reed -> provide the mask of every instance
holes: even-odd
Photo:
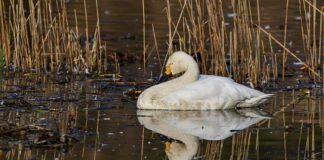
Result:
[[[289,11],[290,1],[285,1],[286,8],[283,35],[284,33],[283,43],[270,33],[262,28],[259,1],[257,1],[256,13],[252,8],[249,1],[245,0],[231,0],[231,5],[233,12],[230,17],[224,17],[223,5],[222,1],[218,1],[208,0],[204,1],[194,0],[179,0],[179,4],[182,9],[177,20],[173,20],[174,14],[171,16],[170,2],[166,0],[166,15],[169,28],[168,32],[169,38],[167,42],[168,46],[167,56],[175,50],[184,50],[198,59],[202,73],[221,75],[231,77],[239,81],[249,81],[256,85],[260,85],[270,80],[277,80],[280,73],[283,80],[285,80],[287,64],[291,62],[292,57],[303,64],[310,77],[315,80],[321,79],[323,75],[320,74],[317,69],[323,65],[322,59],[323,51],[323,13],[320,9],[316,7],[316,0],[310,1],[304,0],[300,0],[300,11],[301,17],[300,28],[302,33],[301,38],[304,45],[304,53],[298,56],[289,49],[287,45],[287,31],[290,23],[288,18],[290,15]],[[274,48],[283,48],[283,53],[275,53]],[[174,41],[180,43],[177,45],[172,45]],[[251,15],[257,15],[256,21]],[[319,27],[314,26],[319,22]],[[310,17],[307,13],[311,13]]]
[[[162,68],[161,56],[160,55],[158,44],[155,31],[154,24],[152,24],[152,29],[154,41],[154,43],[156,51],[158,57],[159,67]]]
[[[302,17],[300,21],[301,27],[303,44],[304,48],[304,52],[306,60],[305,63],[309,65],[309,68],[310,66],[312,70],[317,70],[317,69],[322,67],[323,63],[323,62],[322,58],[324,53],[323,48],[323,27],[324,27],[322,22],[324,13],[321,9],[317,7],[317,0],[307,1],[309,0],[300,0],[299,3],[299,8],[300,16]],[[312,79],[317,80],[319,79],[316,74],[313,74],[309,72],[313,72],[308,70],[309,74]],[[319,25],[317,24],[318,22],[319,20]]]
[[[173,41],[171,36],[172,34],[172,19],[171,15],[170,2],[171,1],[167,0],[167,5],[166,9],[168,24],[168,33],[169,37],[168,44],[168,48],[167,55],[170,55],[172,52],[172,41]]]
[[[146,65],[146,27],[145,12],[145,0],[142,0],[142,19],[143,31],[142,29],[143,37],[143,66],[145,69]]]
[[[45,72],[49,71],[53,72],[57,71],[60,65],[66,65],[70,72],[79,73],[89,71],[105,71],[102,63],[106,57],[106,47],[101,43],[100,34],[100,24],[98,3],[96,0],[97,18],[97,22],[92,40],[89,35],[86,1],[84,0],[85,24],[84,33],[85,37],[81,37],[80,31],[78,27],[77,12],[74,10],[75,27],[71,27],[68,17],[67,9],[63,0],[36,1],[32,0],[25,1],[21,0],[10,0],[9,8],[6,8],[3,1],[0,2],[0,36],[0,41],[5,54],[5,64],[8,69],[21,72]]]
[[[182,9],[176,22],[173,22],[171,16],[169,3],[167,0],[167,6],[166,8],[169,27],[168,53],[172,53],[172,50],[184,50],[191,54],[199,60],[202,73],[215,74],[229,76],[241,81],[251,81],[256,84],[262,79],[271,79],[261,74],[261,70],[263,71],[270,68],[263,63],[263,68],[262,66],[261,57],[268,56],[263,53],[261,48],[261,44],[264,43],[259,34],[261,33],[252,28],[253,24],[250,4],[245,0],[244,1],[232,0],[231,3],[233,7],[233,26],[229,29],[225,23],[225,19],[221,1],[205,0],[207,1],[191,0],[179,1],[179,2]],[[176,40],[179,42],[179,46],[170,45]],[[179,27],[179,25],[182,20],[182,27]],[[173,28],[171,24],[175,24]]]
[[[286,46],[287,36],[288,16],[289,4],[289,0],[286,0],[286,5],[285,18],[284,33],[284,37],[283,44],[285,48]],[[286,51],[284,49],[283,53],[282,62],[283,60],[282,65],[282,78],[284,81],[285,77],[285,70],[287,59]],[[260,27],[260,24],[259,25]]]

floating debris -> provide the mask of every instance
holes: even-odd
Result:
[[[135,88],[131,88],[129,89],[123,93],[124,95],[132,97],[138,97],[143,91],[144,90],[140,90]]]
[[[270,25],[265,25],[264,28],[268,30],[272,28],[271,27]]]
[[[228,13],[227,12],[226,17],[231,18],[235,17],[237,14],[235,13]]]
[[[298,66],[304,66],[306,64],[303,62],[293,62],[293,65]]]
[[[111,120],[111,118],[103,118],[103,120],[107,121]]]

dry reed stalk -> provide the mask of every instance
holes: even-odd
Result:
[[[100,110],[97,111],[96,126],[96,135],[95,142],[94,146],[93,159],[96,159],[97,153],[97,147],[99,146],[100,142],[100,134],[99,130],[100,118]],[[97,108],[100,108],[100,104],[98,103],[96,104]]]
[[[251,132],[249,131],[243,131],[239,133],[238,133],[233,136],[232,137],[232,143],[231,154],[229,159],[233,160],[234,159],[248,159],[248,155],[250,146],[251,136]]]
[[[211,160],[220,159],[221,157],[223,141],[208,141],[206,144],[205,150],[201,149],[201,153],[197,158],[197,159],[202,158],[207,160]]]
[[[259,142],[260,132],[258,128],[257,131],[255,143],[255,152],[256,150],[257,159],[259,159],[259,146],[260,148]]]
[[[315,140],[316,142],[315,135],[315,123],[319,121],[318,120],[316,116],[317,116],[316,114],[316,110],[317,106],[315,105],[317,105],[315,101],[313,99],[312,103],[313,101],[312,106],[312,117],[311,121],[312,125],[312,142],[311,147],[312,145],[312,151],[315,151],[316,147]],[[317,153],[313,152],[312,153],[312,157],[310,158],[315,159],[316,159],[316,157]],[[321,107],[320,105],[319,107]]]
[[[320,111],[319,114],[321,115],[320,118],[321,135],[323,137],[324,137],[324,110],[323,111],[322,107],[319,107]],[[324,149],[324,138],[323,139],[322,137],[321,146],[322,144],[321,148],[323,152]],[[322,104],[324,104],[322,99],[321,98],[319,105],[322,106],[324,105]],[[321,158],[324,159],[324,155],[323,153]]]
[[[269,33],[262,28],[263,27],[257,26],[261,31],[265,34],[280,46],[288,53],[298,61],[304,64],[304,68],[305,67],[316,76],[320,78],[322,77],[315,71],[314,70],[314,69],[307,64],[305,63],[292,52],[287,48],[285,47],[284,46],[282,43],[275,38]]]
[[[297,160],[301,159],[300,158],[300,149],[302,137],[303,129],[303,121],[301,121],[301,123],[299,135],[298,141],[297,154]]]
[[[324,18],[324,14],[321,14],[320,23],[320,39],[319,43],[320,49],[319,48],[320,52],[320,56],[321,54],[323,58],[324,56],[324,49],[323,44],[324,46],[324,41],[322,40],[324,37],[324,28],[323,30],[324,24],[323,25]],[[324,62],[322,62],[322,75],[324,78]],[[322,91],[324,94],[324,87],[322,87]],[[322,84],[324,84],[324,79],[323,77]],[[320,9],[324,11],[324,7],[323,7]]]
[[[158,45],[155,31],[154,24],[152,24],[152,29],[154,41],[156,51],[159,63],[159,67],[162,68],[161,58],[160,55]]]
[[[320,64],[319,60],[320,62],[319,54],[318,56],[317,49],[318,49],[316,45],[317,45],[316,40],[317,36],[316,32],[317,24],[316,26],[317,21],[316,18],[317,20],[317,15],[316,8],[318,7],[312,7],[313,19],[312,28],[313,26],[313,33],[312,38],[313,36],[312,45],[312,52],[313,58],[314,56],[312,63],[312,67],[313,65],[315,69],[319,67],[316,67]],[[313,0],[313,5],[316,6],[317,0]],[[315,79],[315,77],[312,78]]]
[[[178,27],[183,16],[184,10],[187,5],[188,0],[185,0],[184,5],[183,3],[182,8],[178,19],[176,24],[174,28],[174,31],[172,35],[171,40],[173,41],[176,34],[177,32],[178,34]],[[178,2],[181,3],[181,1]]]
[[[187,13],[184,18],[184,29],[186,30],[182,36],[178,38],[182,44],[179,46],[186,46],[180,48],[187,48],[188,53],[200,53],[202,73],[211,73],[225,75],[231,74],[235,80],[244,80],[248,79],[255,83],[259,80],[259,76],[261,63],[260,58],[262,57],[260,47],[262,43],[258,32],[256,32],[249,26],[252,26],[253,22],[251,22],[251,8],[247,1],[232,1],[233,10],[234,14],[233,21],[234,22],[232,31],[226,31],[225,27],[221,0],[217,2],[209,0],[204,2],[199,1],[189,0],[186,9]],[[229,49],[230,54],[230,69],[228,69],[226,62],[226,49]],[[207,12],[202,12],[205,8]],[[209,47],[205,47],[208,42]],[[203,19],[208,16],[207,20]],[[204,35],[208,32],[208,36]],[[230,32],[230,36],[226,34]]]
[[[302,17],[300,22],[301,22],[302,37],[304,46],[304,50],[306,58],[306,63],[308,64],[314,69],[321,67],[322,61],[322,30],[323,26],[321,24],[321,17],[323,16],[323,12],[318,8],[316,6],[317,2],[318,1],[314,0],[311,2],[306,0],[302,0],[298,2],[300,6],[299,9],[300,14]],[[316,23],[317,23],[317,13],[321,14],[320,15],[320,26],[318,27]],[[309,71],[310,72],[310,76],[315,80],[316,76]],[[317,39],[319,39],[319,43],[316,43]]]
[[[284,130],[283,132],[283,140],[284,152],[284,156],[285,160],[287,160],[287,134]],[[282,116],[283,122],[283,128],[286,128],[286,117],[285,113],[287,112],[283,112]],[[283,103],[284,105],[284,102]]]
[[[168,36],[169,34],[168,38],[169,36],[168,43],[168,50],[167,55],[169,55],[173,52],[172,49],[172,36],[171,38],[172,32],[172,22],[171,13],[170,4],[169,0],[167,0],[167,5],[166,9],[168,24]]]
[[[145,159],[144,158],[144,145],[145,133],[145,129],[143,125],[142,129],[141,142],[141,160]]]
[[[69,57],[69,63],[68,61],[69,66],[73,66],[74,64],[74,62],[75,58],[73,57],[78,57],[76,56],[81,54],[81,52],[75,48],[78,48],[80,44],[73,45],[73,43],[71,47],[73,47],[73,48],[69,55],[70,59]],[[78,25],[79,27],[78,23],[77,12],[74,8],[74,12],[75,26],[75,37],[71,36],[70,37],[71,39],[68,41],[72,41],[73,39],[73,38],[78,39],[80,38],[79,34],[80,36]]]
[[[305,2],[315,10],[321,14],[324,15],[324,11],[323,10],[316,7],[316,2],[317,1],[313,1],[315,4],[313,4],[307,0],[302,0]]]
[[[268,37],[269,44],[270,48],[271,56],[271,62],[272,66],[277,66],[277,59],[276,55],[273,50],[273,48],[272,41],[270,37]],[[278,68],[276,67],[272,67],[273,80],[277,79],[278,77]]]
[[[6,66],[8,67],[12,64],[12,68],[16,71],[29,72],[34,71],[38,72],[47,71],[48,66],[52,72],[58,70],[60,64],[66,64],[70,71],[76,70],[78,72],[88,69],[101,71],[102,63],[106,57],[102,55],[106,52],[106,48],[101,43],[100,35],[99,10],[97,1],[96,0],[97,22],[94,37],[94,42],[90,49],[86,2],[84,0],[86,25],[85,30],[86,39],[84,46],[81,46],[79,41],[80,39],[76,11],[74,14],[76,28],[71,28],[65,3],[63,0],[49,0],[48,2],[28,0],[25,4],[22,0],[10,0],[9,9],[7,10],[3,9],[4,5],[3,2],[0,2],[0,25],[1,23],[0,31],[1,35],[0,39],[5,55]],[[55,15],[53,12],[55,9]]]
[[[90,48],[89,37],[89,33],[88,26],[89,28],[88,22],[88,18],[87,5],[86,0],[84,0],[84,6],[85,22],[86,23],[85,26],[86,24],[85,31],[86,36],[85,47],[85,57],[91,57],[89,56],[90,52]],[[81,60],[83,57],[81,53],[80,58]]]
[[[216,59],[216,63],[214,63],[215,73],[217,73],[223,75],[227,75],[229,72],[226,66],[226,54],[225,47],[226,35],[225,33],[226,31],[224,22],[225,20],[222,8],[220,6],[218,9],[219,11],[214,15],[210,16],[210,19],[214,19],[215,17],[219,17],[219,19],[215,21],[213,21],[210,25],[212,29],[213,27],[215,30],[209,34],[212,35],[217,35],[214,40],[212,44],[214,44],[213,47],[215,52],[212,52],[213,56],[215,54]],[[218,6],[216,5],[222,6],[222,4],[220,0],[218,4],[214,3],[213,6]],[[233,52],[238,49],[235,47],[237,47],[235,43],[232,45],[234,45]],[[234,42],[236,42],[237,38],[237,37],[234,33]],[[235,61],[231,61],[231,63],[234,63],[238,61],[233,60]],[[217,67],[217,66],[222,66],[218,68]],[[207,10],[211,10],[210,8]],[[209,13],[210,15],[212,14],[210,13]],[[235,32],[235,31],[236,30],[232,31]]]
[[[0,22],[1,26],[0,35],[1,35],[0,39],[2,43],[0,47],[5,54],[5,63],[7,67],[11,61],[11,52],[9,42],[10,44],[10,35],[8,31],[9,25],[5,23],[7,18],[5,12],[6,14],[4,7],[4,1],[1,1],[0,4]]]
[[[147,62],[155,49],[155,46],[154,46],[149,50],[151,51],[147,51],[148,47],[148,46],[147,44],[146,52],[147,56],[146,57],[147,59],[146,60]]]
[[[146,66],[146,28],[145,13],[145,0],[142,0],[142,25],[143,29],[142,27],[143,39],[143,67],[145,70]]]
[[[285,16],[284,35],[284,39],[283,42],[284,40],[283,44],[285,48],[286,46],[287,36],[288,16],[289,4],[289,0],[286,0],[286,7]],[[283,51],[282,64],[282,78],[284,81],[285,77],[285,71],[287,59],[286,51]]]
[[[318,44],[319,48],[318,47],[319,58],[320,62],[319,63],[319,66],[322,67],[322,75],[324,78],[324,62],[320,60],[324,57],[324,46],[323,48],[324,42],[323,44],[324,33],[323,35],[324,29],[323,29],[324,27],[323,22],[324,18],[324,14],[320,14],[320,18],[319,33],[319,40]],[[324,7],[321,7],[321,11],[323,11],[324,9]],[[323,63],[322,64],[322,66],[320,66],[320,63]],[[324,90],[324,87],[323,88]]]
[[[85,120],[84,128],[87,129],[88,129],[88,124],[89,112],[88,107],[89,109],[89,104],[86,104],[85,106],[85,110],[84,115],[85,113],[84,117],[85,115],[85,119],[84,122]],[[82,158],[85,157],[85,150],[86,146],[84,142],[82,149]],[[85,134],[83,137],[83,141],[86,142],[87,137]]]

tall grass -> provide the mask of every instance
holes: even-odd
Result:
[[[260,46],[265,43],[260,36],[260,32],[253,28],[254,23],[252,19],[252,13],[249,1],[232,0],[231,2],[233,9],[232,25],[229,27],[225,20],[222,1],[206,0],[207,1],[191,0],[187,0],[185,1],[179,1],[185,12],[184,14],[180,14],[178,21],[178,23],[181,18],[182,28],[180,28],[175,25],[173,34],[169,33],[171,39],[169,39],[169,52],[175,49],[170,49],[170,43],[176,39],[178,39],[179,43],[178,50],[184,50],[198,58],[201,65],[201,70],[203,73],[214,74],[229,76],[241,81],[250,81],[254,83],[261,82],[265,79],[270,79],[270,74],[273,74],[265,62],[262,63],[261,59],[266,59],[270,60],[274,58],[273,53],[262,52],[265,49]],[[171,26],[177,22],[172,22],[168,12],[168,24]],[[277,60],[271,60],[276,64],[271,64],[276,66]],[[262,74],[267,70],[268,74],[266,75]],[[177,35],[174,37],[170,35],[172,35]]]
[[[223,5],[221,1],[208,0],[204,1],[194,0],[179,0],[179,4],[185,10],[184,14],[181,12],[177,21],[172,21],[170,10],[169,2],[166,3],[167,16],[169,27],[169,38],[168,42],[169,46],[168,53],[170,53],[174,50],[183,50],[196,57],[198,57],[202,73],[229,76],[239,81],[249,81],[254,84],[259,85],[270,80],[277,80],[280,74],[284,80],[286,70],[289,62],[293,59],[303,63],[305,69],[309,74],[312,79],[321,79],[322,75],[318,72],[318,68],[322,65],[323,45],[323,27],[322,23],[323,17],[323,12],[316,7],[316,0],[310,2],[306,0],[300,0],[301,28],[302,35],[301,36],[304,43],[304,51],[302,55],[298,55],[290,50],[287,46],[287,32],[290,19],[289,10],[289,0],[285,1],[286,6],[284,26],[284,40],[282,42],[269,32],[262,28],[259,1],[257,1],[256,12],[251,6],[249,0],[231,0],[232,13],[230,17],[224,17]],[[282,48],[283,53],[275,53],[274,48]],[[173,46],[171,42],[179,42],[179,46]],[[183,27],[178,27],[179,20]]]
[[[306,58],[306,64],[307,64],[314,70],[316,70],[323,66],[323,53],[324,55],[323,46],[323,18],[324,12],[316,6],[317,2],[317,0],[310,1],[306,0],[299,0],[299,8],[300,14],[302,17],[300,21],[301,21],[301,27],[302,35],[301,35],[303,42],[304,51]],[[314,80],[316,77],[313,76]]]
[[[286,0],[286,6],[284,26],[284,38],[282,42],[274,35],[262,28],[259,0],[257,2],[256,10],[252,8],[249,0],[231,0],[232,13],[230,17],[225,16],[223,1],[207,0],[178,0],[181,11],[178,15],[171,13],[170,1],[166,0],[166,8],[169,39],[167,41],[168,46],[167,55],[171,54],[174,50],[183,50],[198,58],[202,73],[222,75],[231,77],[239,81],[249,81],[254,84],[259,85],[270,80],[277,80],[280,73],[284,79],[288,61],[292,58],[305,64],[306,70],[312,79],[318,80],[321,75],[318,70],[324,66],[323,60],[323,9],[317,8],[317,0],[299,0],[301,39],[304,47],[303,54],[298,56],[287,47],[287,31],[290,25],[289,12],[290,1]],[[84,16],[74,11],[74,22],[68,14],[64,0],[51,0],[47,1],[33,0],[9,0],[7,5],[4,1],[0,1],[0,40],[4,56],[6,67],[15,71],[29,72],[34,71],[38,72],[45,71],[56,72],[60,65],[66,65],[69,71],[78,72],[92,72],[97,71],[102,72],[107,71],[107,49],[105,44],[101,42],[99,7],[98,1],[95,1],[97,23],[94,31],[89,31],[87,4],[86,0],[83,0],[84,6]],[[145,8],[145,0],[142,0],[143,22],[143,65],[146,66],[151,53],[148,48],[147,27]],[[155,49],[161,63],[159,49],[155,34],[154,23],[152,25]],[[275,53],[278,47],[283,48],[283,53]],[[77,21],[80,16],[85,18],[84,22]],[[85,28],[79,29],[80,23],[84,23]]]
[[[98,4],[96,0],[97,14],[97,26],[94,32],[93,40],[89,38],[88,22],[87,15],[86,1],[84,0],[86,24],[85,31],[85,41],[80,36],[78,26],[72,28],[68,19],[68,15],[64,0],[48,0],[50,1],[30,0],[26,1],[20,0],[10,0],[10,4],[5,4],[3,0],[0,3],[0,39],[5,55],[5,62],[7,67],[15,71],[29,72],[34,71],[38,72],[45,71],[57,72],[59,65],[67,65],[69,71],[79,72],[99,70],[99,71],[103,70],[102,60],[105,58],[104,54],[106,50],[105,46],[101,43],[100,36],[100,28],[98,8]],[[78,24],[77,18],[77,14],[75,11],[75,24]],[[83,45],[80,41],[84,41]]]

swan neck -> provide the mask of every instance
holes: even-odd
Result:
[[[154,126],[153,124],[149,125],[145,125],[145,122],[144,125],[145,127],[163,135],[165,135],[169,137],[170,138],[181,141],[182,142],[184,147],[183,149],[185,149],[187,154],[191,155],[192,154],[196,154],[198,149],[199,143],[199,139],[196,137],[192,135],[185,133],[180,129],[174,127],[164,123],[163,121],[156,120]]]
[[[198,80],[200,74],[199,69],[199,68],[196,62],[195,61],[190,63],[189,63],[187,68],[184,73],[180,77],[172,79],[172,80],[162,83],[154,87],[156,89],[154,89],[156,93],[153,94],[160,95],[156,97],[158,97],[162,98],[163,97],[167,95],[168,95],[174,91],[179,89],[186,85]]]
[[[193,60],[188,60],[187,66],[183,74],[179,77],[163,83],[153,86],[144,92],[147,92],[141,95],[138,102],[138,106],[140,106],[146,109],[155,109],[155,106],[157,106],[159,101],[160,100],[166,96],[181,88],[188,84],[192,83],[198,80],[200,74],[198,64]],[[150,105],[147,105],[141,102],[146,102]],[[149,108],[152,107],[154,108]]]
[[[187,69],[182,76],[179,77],[180,80],[181,78],[182,83],[190,83],[198,80],[200,74],[199,69],[199,68],[196,62],[191,62],[193,63],[189,63]]]

